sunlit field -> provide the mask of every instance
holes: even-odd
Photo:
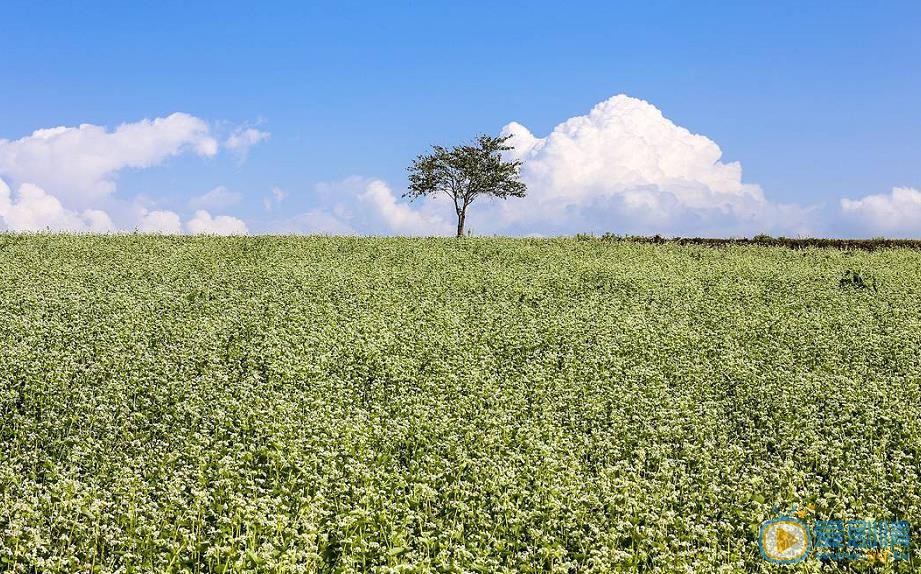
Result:
[[[895,248],[876,251],[662,245],[600,240],[420,239],[4,235],[0,242],[0,570],[18,572],[776,572],[758,553],[760,523],[795,505],[817,519],[905,520],[921,526],[921,251]],[[807,560],[790,571],[869,570],[869,565]],[[905,573],[921,568],[915,558],[882,568]]]

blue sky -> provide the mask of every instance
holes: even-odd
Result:
[[[199,209],[241,220],[249,232],[440,233],[453,215],[445,203],[402,204],[406,164],[433,143],[452,144],[517,121],[538,139],[619,93],[649,103],[651,110],[621,99],[590,119],[594,136],[562,134],[575,145],[549,142],[523,154],[540,219],[525,217],[518,207],[487,206],[469,216],[474,231],[517,234],[610,231],[728,235],[764,231],[790,234],[919,236],[921,227],[921,3],[578,3],[271,3],[87,3],[5,2],[0,8],[4,47],[0,63],[0,140],[7,140],[6,165],[0,141],[0,177],[8,188],[6,228],[77,226],[87,209],[105,212],[113,228],[129,229],[151,212],[175,213],[184,232]],[[23,148],[10,145],[41,129],[91,124],[109,131],[145,119],[166,118],[177,111],[201,121],[219,147],[215,153],[202,153],[190,139],[138,161],[112,159],[111,170],[94,174],[114,185],[90,197],[66,187],[70,172],[49,180],[47,173],[61,168],[63,148],[22,165]],[[669,154],[686,144],[676,131],[632,162],[619,158],[652,133],[672,132],[669,123],[705,137],[722,151],[721,163],[739,162],[742,172],[735,183],[718,183],[700,167],[621,178],[634,165],[682,163]],[[65,147],[73,163],[85,165],[100,153],[83,135]],[[244,154],[222,144],[248,129],[266,135]],[[31,209],[37,193],[30,184],[61,203],[58,212]],[[571,171],[589,168],[588,156],[610,166],[586,179]],[[607,119],[615,117],[638,130],[624,141]],[[231,202],[194,200],[218,187]],[[205,137],[195,128],[184,127],[183,137]],[[581,155],[560,161],[562,148]],[[661,126],[652,109],[668,118]]]

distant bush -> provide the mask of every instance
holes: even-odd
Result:
[[[849,269],[843,273],[843,274],[839,282],[839,288],[846,289],[850,288],[857,289],[868,289],[875,292],[878,290],[876,281],[874,277]]]

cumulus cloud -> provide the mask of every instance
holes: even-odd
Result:
[[[453,226],[442,215],[444,205],[436,206],[433,202],[421,201],[415,207],[400,199],[383,180],[353,176],[341,181],[320,183],[315,186],[313,198],[317,206],[286,221],[283,226],[286,230],[310,233],[337,234],[361,233],[368,234],[424,235],[441,235],[451,233]]]
[[[242,197],[240,193],[231,191],[223,186],[219,186],[212,189],[204,194],[194,197],[189,200],[189,205],[194,208],[205,209],[209,209],[222,208],[237,204]]]
[[[444,219],[439,216],[414,209],[407,204],[398,200],[392,191],[383,181],[373,180],[367,184],[364,191],[358,195],[359,202],[368,207],[379,216],[382,221],[395,233],[410,235],[419,235],[449,232],[451,228]]]
[[[553,233],[572,233],[582,231],[607,231],[637,233],[667,233],[743,234],[781,230],[806,233],[812,225],[812,209],[769,202],[758,185],[744,182],[739,162],[723,162],[720,147],[706,136],[695,134],[669,120],[651,103],[620,94],[596,105],[587,115],[574,117],[556,126],[546,137],[537,137],[519,123],[511,122],[501,130],[515,148],[509,156],[523,160],[522,178],[529,186],[528,198],[520,201],[509,200],[496,207],[489,218],[499,230],[537,231]]]
[[[135,197],[132,203],[113,196],[119,172],[126,169],[143,169],[159,165],[169,158],[183,154],[211,157],[218,152],[219,145],[205,121],[189,114],[175,113],[165,117],[122,124],[113,129],[90,124],[36,130],[31,135],[15,140],[0,139],[0,227],[12,230],[46,229],[76,231],[108,231],[116,228],[108,213],[114,213],[124,228],[156,233],[181,233],[184,228],[193,233],[247,233],[247,226],[239,219],[225,215],[212,217],[207,210],[221,209],[240,202],[241,195],[222,186],[188,200],[189,206],[198,211],[183,227],[181,215],[173,211],[152,208],[160,201]],[[268,133],[250,129],[237,129],[224,144],[228,149],[244,155],[249,147],[268,138]],[[4,180],[16,187],[15,195]]]
[[[225,140],[224,145],[226,148],[237,154],[239,158],[244,159],[248,154],[250,148],[259,143],[269,140],[271,136],[270,132],[261,131],[254,128],[249,128],[243,129],[241,128],[236,130]]]
[[[740,163],[723,161],[719,145],[703,135],[695,134],[669,120],[653,104],[621,94],[598,104],[588,114],[563,121],[542,138],[515,121],[504,126],[502,134],[511,136],[509,158],[523,160],[522,178],[528,186],[527,198],[479,201],[468,213],[468,226],[477,232],[528,235],[571,234],[581,232],[605,232],[681,235],[752,235],[758,233],[815,234],[825,223],[819,207],[770,202],[758,185],[744,181]],[[451,206],[444,198],[432,198],[412,205],[400,200],[383,181],[354,177],[335,183],[318,185],[314,194],[320,205],[296,218],[296,227],[335,233],[451,234],[454,224]]]
[[[510,123],[501,130],[514,147],[509,156],[523,161],[522,178],[528,186],[527,198],[477,202],[468,213],[468,226],[478,233],[527,234],[567,234],[592,231],[599,232],[728,235],[750,235],[761,232],[794,234],[814,232],[820,222],[818,208],[770,203],[759,186],[744,181],[739,162],[723,162],[720,147],[707,137],[695,134],[667,119],[653,104],[620,94],[595,106],[587,115],[571,118],[558,125],[546,137],[539,137],[517,122]],[[412,205],[402,200],[381,180],[353,177],[342,181],[317,185],[314,196],[319,205],[288,222],[294,229],[330,233],[451,234],[455,227],[451,205],[443,198],[431,198]]]
[[[27,183],[19,186],[15,195],[4,181],[0,178],[0,219],[6,229],[13,231],[37,231],[41,230],[83,232],[107,232],[115,229],[107,212],[94,209],[86,209],[79,212],[66,209],[58,199],[36,185]]]
[[[164,210],[157,210],[149,211],[143,210],[138,226],[138,230],[144,233],[171,234],[180,234],[182,229],[180,216],[175,212]]]
[[[196,234],[231,235],[243,235],[248,233],[248,229],[245,223],[241,220],[235,217],[223,215],[213,216],[205,210],[197,210],[193,218],[186,223],[186,228],[189,233]]]
[[[918,189],[905,187],[896,187],[888,194],[874,194],[855,200],[844,198],[839,202],[845,222],[860,233],[878,235],[896,235],[908,237],[915,237],[921,234],[921,193]]]
[[[597,105],[586,114],[567,119],[541,137],[515,121],[502,128],[514,147],[508,156],[523,160],[522,179],[529,185],[527,198],[477,202],[468,214],[467,227],[480,234],[545,235],[597,232],[719,236],[764,233],[791,235],[804,234],[918,236],[921,232],[921,190],[902,186],[886,194],[869,195],[824,207],[772,202],[757,184],[744,180],[741,163],[725,160],[718,144],[675,123],[649,102],[619,94]],[[159,198],[125,200],[114,193],[121,170],[150,168],[182,154],[212,157],[222,148],[243,159],[252,147],[271,138],[269,133],[253,128],[238,128],[219,144],[204,119],[178,112],[169,116],[119,125],[115,129],[89,124],[38,130],[17,140],[0,139],[0,228],[14,230],[108,231],[118,227],[158,233],[248,233],[245,221],[228,215],[210,215],[240,203],[241,195],[221,186],[189,199],[185,207]],[[444,198],[421,199],[410,204],[382,180],[355,176],[338,182],[320,183],[309,196],[296,197],[307,204],[298,215],[288,217],[287,192],[276,186],[261,199],[266,212],[280,214],[266,227],[274,231],[349,234],[452,235],[455,229],[453,206]],[[183,207],[196,212],[186,221],[186,212],[175,208]]]
[[[16,140],[0,139],[0,175],[17,184],[31,183],[64,200],[83,204],[106,197],[114,192],[117,172],[126,168],[146,168],[159,164],[169,157],[189,152],[202,156],[212,156],[217,153],[218,145],[216,140],[210,136],[208,126],[203,120],[185,113],[175,113],[166,117],[123,124],[111,131],[102,126],[83,124],[77,127],[61,127],[37,130],[29,136]]]

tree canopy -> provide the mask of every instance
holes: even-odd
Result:
[[[525,197],[527,187],[520,179],[521,160],[505,160],[502,153],[514,148],[506,144],[511,136],[495,137],[480,134],[472,144],[459,145],[451,148],[436,145],[432,147],[432,153],[418,156],[409,168],[409,189],[402,196],[412,198],[445,194],[452,199],[457,217],[457,237],[463,236],[467,209],[477,198],[487,196],[505,199],[509,197]]]

